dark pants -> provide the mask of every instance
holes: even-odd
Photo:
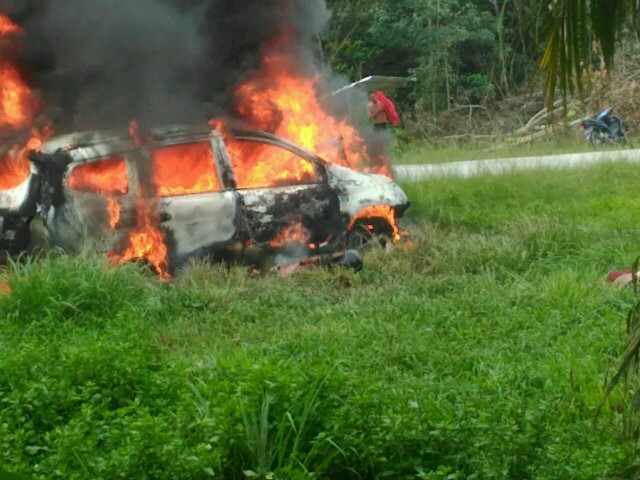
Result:
[[[377,123],[373,124],[373,129],[376,131],[387,130],[387,123],[385,122],[381,122],[383,123]]]

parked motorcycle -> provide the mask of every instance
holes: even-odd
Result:
[[[585,138],[596,148],[606,144],[613,143],[624,145],[628,145],[628,140],[624,132],[622,122],[619,118],[611,115],[614,108],[610,107],[601,111],[594,118],[586,119],[582,122]]]

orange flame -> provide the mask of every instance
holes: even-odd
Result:
[[[317,146],[336,138],[341,137],[360,141],[359,134],[344,121],[339,122],[323,110],[318,100],[317,87],[318,79],[303,77],[296,69],[289,57],[272,55],[264,57],[261,69],[255,77],[237,89],[236,96],[240,100],[239,111],[245,118],[252,119],[258,126],[291,140],[314,153]],[[331,161],[344,164],[344,160],[337,155]],[[269,83],[264,83],[266,77]]]
[[[4,57],[0,61],[0,126],[8,126],[15,129],[25,129],[33,122],[37,102],[34,94],[22,78],[16,66]],[[0,15],[0,40],[6,49],[6,43],[11,41],[13,36],[22,33],[21,28],[4,15]]]
[[[4,190],[14,188],[23,183],[30,176],[30,167],[28,159],[29,148],[25,147],[14,146],[0,158],[0,189]]]
[[[0,116],[2,123],[7,124],[14,128],[19,129],[27,127],[33,121],[33,114],[28,109],[28,105],[32,102],[30,89],[22,81],[18,72],[13,66],[6,64],[0,64]]]
[[[238,188],[262,188],[280,185],[302,184],[315,182],[315,169],[313,164],[285,150],[266,144],[250,142],[239,142],[230,138],[225,142],[234,170],[235,177]]]
[[[68,184],[71,189],[107,195],[124,194],[128,193],[128,177],[126,163],[123,157],[116,157],[87,163],[76,166],[70,173],[68,179]]]
[[[211,144],[206,142],[167,147],[152,151],[153,182],[157,189],[157,193],[161,197],[216,191],[220,190],[219,182],[214,172],[214,159]]]
[[[5,15],[0,15],[0,128],[9,128],[15,130],[26,130],[32,123],[36,114],[37,104],[35,95],[23,79],[17,67],[8,57],[7,52],[16,48],[14,44],[15,36],[23,33],[21,28]],[[14,145],[0,156],[0,189],[8,189],[16,187],[25,181],[29,177],[31,169],[28,157],[30,151],[40,149],[43,142],[52,134],[51,126],[46,126],[41,132],[33,129],[30,137],[26,142]]]
[[[287,227],[271,240],[270,245],[273,248],[281,248],[285,243],[295,241],[302,243],[307,243],[310,237],[310,233],[308,229],[303,226],[299,221]]]
[[[143,197],[139,195],[136,199],[135,205],[136,213],[136,226],[130,234],[128,240],[128,246],[122,254],[110,253],[111,260],[124,263],[132,261],[144,260],[150,263],[157,274],[164,278],[168,277],[168,270],[167,249],[162,232],[158,226],[159,216],[150,199]]]
[[[140,189],[137,193],[135,203],[135,226],[129,234],[127,247],[123,253],[112,252],[109,255],[112,260],[125,263],[132,261],[144,260],[153,266],[155,272],[163,278],[168,278],[168,252],[163,233],[159,226],[160,217],[157,204],[155,200],[157,193],[152,182],[140,184]],[[129,131],[136,146],[142,146],[145,141],[136,122],[131,120],[129,127]],[[114,224],[114,217],[110,216],[110,223]]]
[[[257,73],[245,83],[237,88],[235,93],[238,113],[256,128],[272,132],[295,143],[333,163],[351,167],[364,168],[368,161],[366,148],[362,136],[344,119],[337,119],[325,111],[319,99],[319,79],[303,75],[296,66],[292,56],[268,55],[263,58],[261,67]],[[277,185],[278,177],[273,173],[277,171],[281,179],[301,178],[300,160],[294,155],[288,155],[281,152],[279,157],[254,151],[251,156],[241,156],[247,164],[244,169],[239,165],[235,165],[235,170],[238,177],[246,179],[247,187]],[[384,169],[377,173],[388,174],[390,170]],[[262,154],[261,158],[257,159],[253,156]],[[235,156],[232,145],[231,157]]]
[[[54,133],[49,125],[41,131],[33,129],[30,137],[24,146],[19,145],[15,145],[0,157],[0,189],[3,190],[14,188],[21,184],[29,177],[31,170],[28,156],[31,151],[38,151],[46,140]]]
[[[120,221],[121,215],[121,207],[119,201],[114,197],[108,197],[107,206],[107,210],[109,221],[109,225],[111,229],[115,229]]]
[[[0,15],[0,37],[12,34],[22,33],[21,28],[13,22],[10,18],[5,15]]]
[[[401,237],[398,225],[397,224],[396,213],[394,209],[387,205],[376,205],[367,207],[362,210],[355,216],[351,220],[348,228],[351,229],[359,221],[365,224],[369,230],[374,230],[375,226],[370,222],[374,219],[383,219],[392,228],[392,237],[393,241],[399,241]]]

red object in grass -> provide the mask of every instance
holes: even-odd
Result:
[[[632,274],[633,270],[631,269],[625,269],[623,270],[613,270],[608,274],[607,281],[609,282],[613,282],[618,278],[624,275]]]

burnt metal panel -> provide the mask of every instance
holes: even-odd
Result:
[[[28,178],[21,184],[13,188],[5,190],[0,190],[0,214],[3,215],[31,217],[36,213],[38,205],[38,200],[40,185],[40,175],[33,171]]]
[[[309,243],[321,243],[345,230],[349,219],[341,213],[336,192],[326,183],[307,185],[250,190],[241,190],[247,224],[251,232],[252,240],[258,243],[265,243],[270,241],[278,234],[295,223],[301,223],[310,233]]]

